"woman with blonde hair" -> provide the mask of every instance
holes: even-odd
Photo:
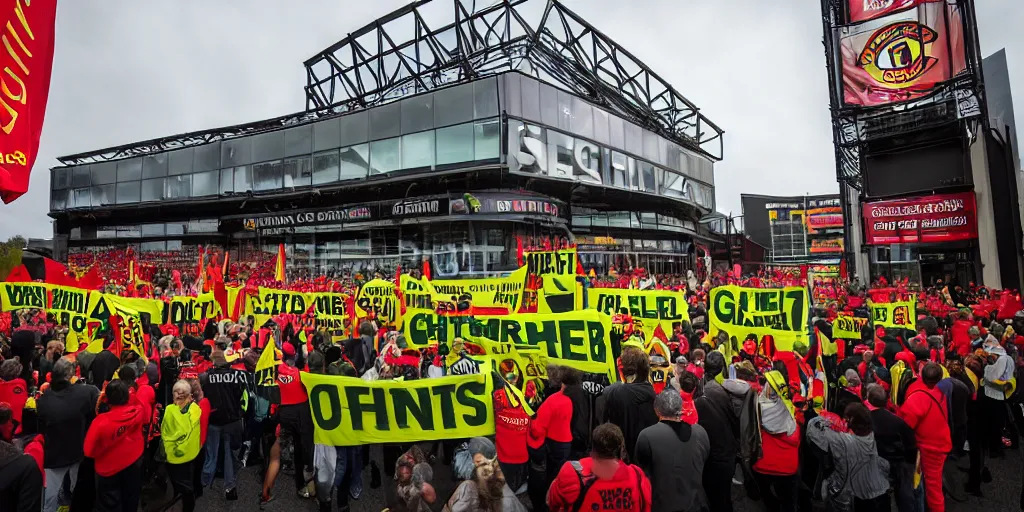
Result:
[[[194,464],[199,454],[202,444],[201,407],[193,401],[193,386],[186,380],[177,380],[172,389],[173,403],[166,408],[161,426],[161,435],[167,462],[167,472],[177,499],[181,499],[183,511],[192,512],[195,508],[196,497]]]

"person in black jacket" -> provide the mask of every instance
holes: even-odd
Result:
[[[104,336],[103,350],[97,353],[90,366],[88,377],[89,383],[101,388],[104,383],[110,381],[121,364],[119,357],[109,350],[110,345],[114,342],[114,338],[112,334],[108,333]]]
[[[37,512],[42,509],[43,478],[35,461],[31,456],[24,454],[13,445],[4,441],[0,441],[0,503],[3,509],[15,512]]]
[[[630,464],[635,460],[635,447],[637,438],[642,430],[659,422],[653,406],[656,395],[653,387],[649,381],[650,365],[649,357],[642,349],[628,346],[623,349],[620,359],[625,382],[613,384],[603,390],[602,423],[612,422],[622,430],[625,440],[625,444]]]
[[[733,510],[731,485],[736,466],[737,455],[739,451],[739,419],[734,412],[728,392],[714,379],[725,371],[725,358],[720,352],[712,351],[706,356],[705,365],[703,395],[695,400],[695,405],[698,415],[698,423],[707,432],[710,444],[710,452],[703,473],[703,483],[711,510],[729,512]]]
[[[870,384],[866,391],[878,455],[889,462],[890,470],[889,478],[893,487],[898,510],[903,511],[916,510],[913,487],[913,477],[916,463],[917,447],[913,430],[898,416],[887,410],[887,393],[884,388],[877,384]]]
[[[215,475],[219,457],[223,454],[223,468],[225,496],[228,501],[237,500],[236,479],[235,471],[237,463],[235,451],[243,440],[244,433],[243,422],[243,397],[245,393],[246,379],[245,372],[231,368],[222,350],[215,350],[210,357],[215,367],[200,376],[200,381],[204,396],[209,400],[211,409],[206,446],[206,457],[203,465],[202,476],[203,488],[211,485]]]
[[[30,330],[20,330],[13,333],[10,344],[12,355],[18,357],[22,363],[22,372],[20,376],[26,383],[29,388],[35,387],[35,384],[32,378],[33,370],[33,363],[38,334]]]
[[[65,486],[72,494],[79,479],[79,468],[84,458],[83,447],[86,433],[95,413],[100,391],[94,386],[87,384],[72,384],[71,379],[74,374],[74,363],[65,358],[57,361],[52,371],[51,386],[36,402],[39,431],[44,436],[44,466],[48,485],[45,491],[43,512],[55,512],[58,507],[58,492]]]

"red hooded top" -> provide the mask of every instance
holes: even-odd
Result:
[[[148,415],[142,405],[137,400],[131,400],[128,404],[111,407],[110,411],[98,415],[93,421],[86,435],[83,448],[85,456],[95,459],[95,470],[97,474],[107,477],[112,476],[130,466],[142,456],[144,448],[143,425],[148,423]]]
[[[11,406],[13,419],[20,425],[22,421],[23,410],[28,397],[27,385],[23,379],[17,378],[10,381],[0,381],[0,402],[6,402]]]
[[[970,353],[970,347],[971,341],[968,332],[969,328],[974,324],[967,320],[955,320],[951,328],[951,343],[954,350],[963,358]]]
[[[796,474],[799,468],[799,455],[800,435],[801,431],[798,425],[793,434],[788,435],[784,432],[777,434],[772,434],[762,430],[761,434],[763,455],[753,466],[754,471],[762,474],[787,476]]]
[[[948,453],[952,448],[951,437],[947,413],[948,409],[945,395],[936,387],[929,390],[919,378],[908,387],[905,401],[899,409],[899,415],[915,433],[918,446],[923,450],[942,453]]]

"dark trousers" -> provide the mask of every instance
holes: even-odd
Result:
[[[141,495],[142,475],[142,457],[141,457],[126,468],[112,476],[106,477],[96,474],[96,505],[95,510],[101,512],[138,512]]]
[[[194,466],[194,461],[190,461],[178,464],[166,463],[166,471],[169,479],[176,496],[180,497],[183,512],[190,512],[194,511],[196,502],[195,489],[194,487],[196,474]]]
[[[506,483],[513,492],[517,492],[527,480],[528,466],[529,466],[528,462],[526,463],[513,464],[499,461]]]
[[[732,481],[735,470],[735,462],[725,463],[714,461],[708,461],[704,467],[702,478],[704,490],[707,496],[710,509],[714,512],[733,512],[732,493]]]
[[[875,498],[865,500],[854,498],[854,512],[889,512],[891,509],[891,502],[888,493],[887,493]]]
[[[991,454],[996,455],[1001,455],[1004,448],[1002,441],[1003,431],[1006,424],[1007,416],[1007,412],[1005,401],[990,398],[979,393],[979,398],[982,402],[985,413],[985,423],[986,429],[984,443],[985,441],[985,448],[989,448]]]
[[[571,448],[571,442],[559,442],[548,439],[544,442],[547,449],[546,476],[547,485],[544,488],[545,494],[550,484],[556,479],[561,468],[569,459]]]
[[[546,503],[546,495],[550,482],[547,481],[547,449],[546,445],[542,445],[538,448],[528,448],[529,458],[527,475],[528,481],[528,493],[532,506],[533,512],[546,512],[548,509]]]
[[[915,512],[917,502],[913,487],[913,477],[915,469],[914,464],[903,460],[889,460],[890,470],[889,479],[894,491],[894,496],[897,506],[897,510],[901,512]],[[888,497],[886,494],[886,501],[888,502]]]
[[[968,424],[967,433],[969,448],[969,466],[967,486],[970,489],[979,490],[982,482],[982,473],[985,466],[985,453],[988,448],[988,444],[985,435],[987,431],[986,422],[986,418],[980,416],[979,418],[970,420]]]
[[[282,436],[288,435],[292,438],[294,450],[293,455],[295,489],[300,489],[307,483],[304,471],[312,474],[314,470],[313,461],[313,426],[310,409],[308,403],[282,405],[279,409],[279,414]]]
[[[761,494],[762,499],[768,512],[796,512],[799,486],[799,475],[770,475],[755,472],[754,476]],[[731,476],[728,481],[731,483]]]

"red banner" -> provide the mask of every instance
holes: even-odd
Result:
[[[36,158],[48,96],[54,48],[54,27],[56,11],[56,0],[42,0],[32,4],[24,0],[0,0],[0,20],[6,21],[3,35],[4,45],[0,66],[4,71],[0,75],[0,148],[0,198],[5,204],[13,201],[28,191],[30,174]]]
[[[937,86],[967,71],[962,17],[958,6],[928,2],[914,8],[874,19],[857,25],[841,27],[838,32],[838,53],[841,58],[840,78],[842,82],[844,103],[848,105],[876,106],[916,99],[931,93]]]
[[[868,203],[863,205],[863,213],[865,224],[865,243],[869,245],[883,245],[901,243],[933,243],[977,239],[977,212],[975,195],[973,191],[955,194],[944,194]]]
[[[943,1],[941,0],[848,0],[849,14],[849,18],[850,24],[873,19],[923,4]]]

